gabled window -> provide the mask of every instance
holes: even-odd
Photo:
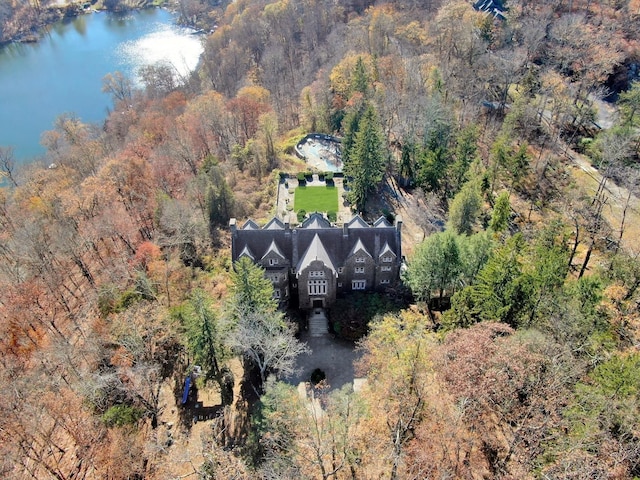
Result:
[[[365,257],[355,257],[355,262],[358,263],[365,263],[366,260]]]
[[[338,270],[338,274],[342,274],[344,269],[343,267],[339,267]]]
[[[321,270],[322,271],[310,271],[309,274],[309,278],[324,278],[325,276],[325,272]]]
[[[366,280],[353,280],[352,283],[352,290],[364,290],[366,287]]]
[[[354,273],[358,274],[362,274],[365,273],[365,267],[355,267],[354,272]]]
[[[269,258],[269,262],[268,260],[269,265],[277,265],[279,262],[280,261],[276,258]]]
[[[393,257],[389,256],[385,256],[382,258],[382,262],[384,262],[388,263],[393,261]]]
[[[380,284],[389,284],[390,282],[390,280],[388,279],[381,279],[380,282]]]
[[[386,272],[393,270],[391,266],[381,266],[380,269],[381,271]]]

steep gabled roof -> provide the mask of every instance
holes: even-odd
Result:
[[[370,226],[358,215],[356,215],[348,222],[347,227],[350,228],[370,228]]]
[[[280,229],[284,229],[284,224],[281,220],[276,217],[274,217],[262,228],[266,230]]]
[[[262,258],[263,259],[266,257],[271,253],[275,253],[276,254],[283,259],[285,259],[286,258],[275,242],[273,239],[270,245],[265,253]]]
[[[255,257],[246,244],[245,246],[241,252],[239,253],[238,258],[239,260],[242,256],[246,256],[249,257],[253,262],[255,259]]]
[[[361,239],[359,237],[356,243],[355,243],[348,256],[349,257],[353,256],[354,255],[359,252],[363,252],[365,254],[370,257],[372,257],[372,256],[363,244]]]
[[[329,255],[318,234],[316,233],[309,246],[300,260],[296,268],[296,275],[299,276],[301,271],[305,269],[314,261],[319,261],[323,262],[325,266],[329,267],[335,275],[337,275],[337,271]]]
[[[250,219],[246,221],[242,228],[244,230],[258,230],[259,228],[259,226],[252,220]]]
[[[345,222],[344,228],[333,227],[319,214],[313,214],[306,220],[305,225],[312,224],[310,228],[293,228],[275,229],[252,228],[253,222],[247,222],[248,229],[237,228],[232,234],[233,244],[232,253],[234,262],[243,254],[257,261],[268,251],[274,248],[289,262],[291,267],[296,267],[302,264],[301,258],[305,257],[306,252],[311,251],[318,246],[309,249],[313,242],[319,240],[322,244],[322,253],[318,253],[318,258],[333,267],[342,266],[350,254],[363,247],[366,252],[377,259],[381,252],[383,246],[395,253],[395,259],[401,258],[400,232],[395,226],[386,226],[383,220],[376,223],[377,228],[370,226],[365,227],[357,218],[351,222],[353,228],[349,228]],[[305,258],[304,265],[308,264],[309,260]],[[281,260],[279,267],[284,265]]]
[[[506,18],[504,14],[508,9],[503,4],[502,0],[478,0],[473,4],[474,10],[485,12],[491,15],[495,18],[501,20],[505,20]]]
[[[386,227],[390,227],[391,225],[388,221],[384,216],[380,216],[374,223],[373,226],[377,228]]]
[[[396,257],[397,257],[397,255],[390,247],[387,241],[385,244],[382,249],[379,256],[381,257],[386,254],[390,254]]]
[[[331,228],[331,224],[328,220],[324,218],[322,214],[317,212],[313,212],[315,213],[310,214],[309,218],[304,221],[301,228],[310,229],[316,229]]]

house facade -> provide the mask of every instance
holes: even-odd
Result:
[[[275,296],[282,304],[295,300],[301,309],[324,308],[330,307],[339,295],[354,291],[382,291],[398,282],[402,260],[401,243],[401,232],[402,220],[398,216],[393,226],[383,216],[372,225],[367,224],[361,217],[356,216],[343,225],[332,225],[321,213],[313,213],[302,224],[292,228],[288,220],[273,219],[261,227],[250,219],[239,228],[234,218],[230,220],[232,247],[232,258],[234,262],[245,256],[265,269],[265,276],[273,283]]]

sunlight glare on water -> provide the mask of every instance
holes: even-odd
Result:
[[[140,85],[139,69],[144,66],[159,64],[167,64],[173,67],[180,77],[185,77],[196,68],[200,56],[203,51],[201,36],[190,34],[191,30],[164,24],[159,24],[157,29],[139,39],[127,41],[118,46],[117,54],[125,67],[135,79],[137,84]]]
[[[0,47],[0,146],[13,147],[16,158],[21,162],[28,162],[45,152],[40,140],[42,132],[52,129],[56,118],[62,114],[72,114],[86,123],[101,124],[113,107],[113,98],[102,90],[103,79],[106,74],[119,71],[131,78],[138,87],[142,86],[139,77],[140,67],[161,62],[171,64],[179,77],[183,78],[196,67],[203,48],[202,36],[175,24],[175,14],[164,9],[155,8],[129,12],[125,14],[93,13],[62,21],[44,29],[38,43],[10,44]]]

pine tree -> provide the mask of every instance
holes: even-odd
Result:
[[[351,183],[350,200],[359,211],[365,211],[366,202],[370,194],[377,189],[384,176],[386,157],[384,151],[383,136],[374,107],[370,106],[365,111],[356,134],[353,149],[347,162],[345,161],[344,173],[352,179]]]
[[[627,91],[620,93],[618,103],[622,116],[622,126],[636,126],[638,123],[638,114],[640,111],[640,81],[636,81],[631,83],[630,87]]]
[[[349,163],[354,149],[356,136],[359,129],[361,119],[363,115],[363,111],[359,109],[353,109],[346,114],[342,121],[343,138],[342,139],[342,159],[345,165]]]
[[[183,316],[183,320],[186,331],[189,349],[196,364],[203,366],[207,377],[219,380],[221,375],[221,361],[225,356],[225,351],[217,318],[211,304],[211,300],[203,290],[195,289],[192,293],[186,305]]]
[[[491,230],[497,233],[504,232],[508,226],[509,218],[511,210],[508,192],[502,192],[498,197],[496,201],[491,219],[490,226]]]
[[[470,181],[465,184],[457,195],[450,201],[448,228],[452,229],[459,234],[471,234],[481,208],[482,200],[477,183]]]
[[[450,189],[449,195],[457,193],[464,183],[467,178],[467,173],[471,164],[477,157],[477,151],[478,129],[474,124],[458,132],[456,139],[456,143],[454,151],[454,161],[449,168],[448,177]]]
[[[353,92],[360,92],[366,97],[368,92],[369,86],[369,79],[363,59],[360,55],[356,62],[351,84],[351,88]]]
[[[229,308],[231,317],[237,320],[238,316],[250,312],[274,312],[277,308],[277,304],[273,297],[273,287],[270,281],[264,277],[264,272],[262,268],[256,265],[248,258],[244,256],[234,263],[234,270],[231,275],[232,279],[231,295],[230,299]]]

